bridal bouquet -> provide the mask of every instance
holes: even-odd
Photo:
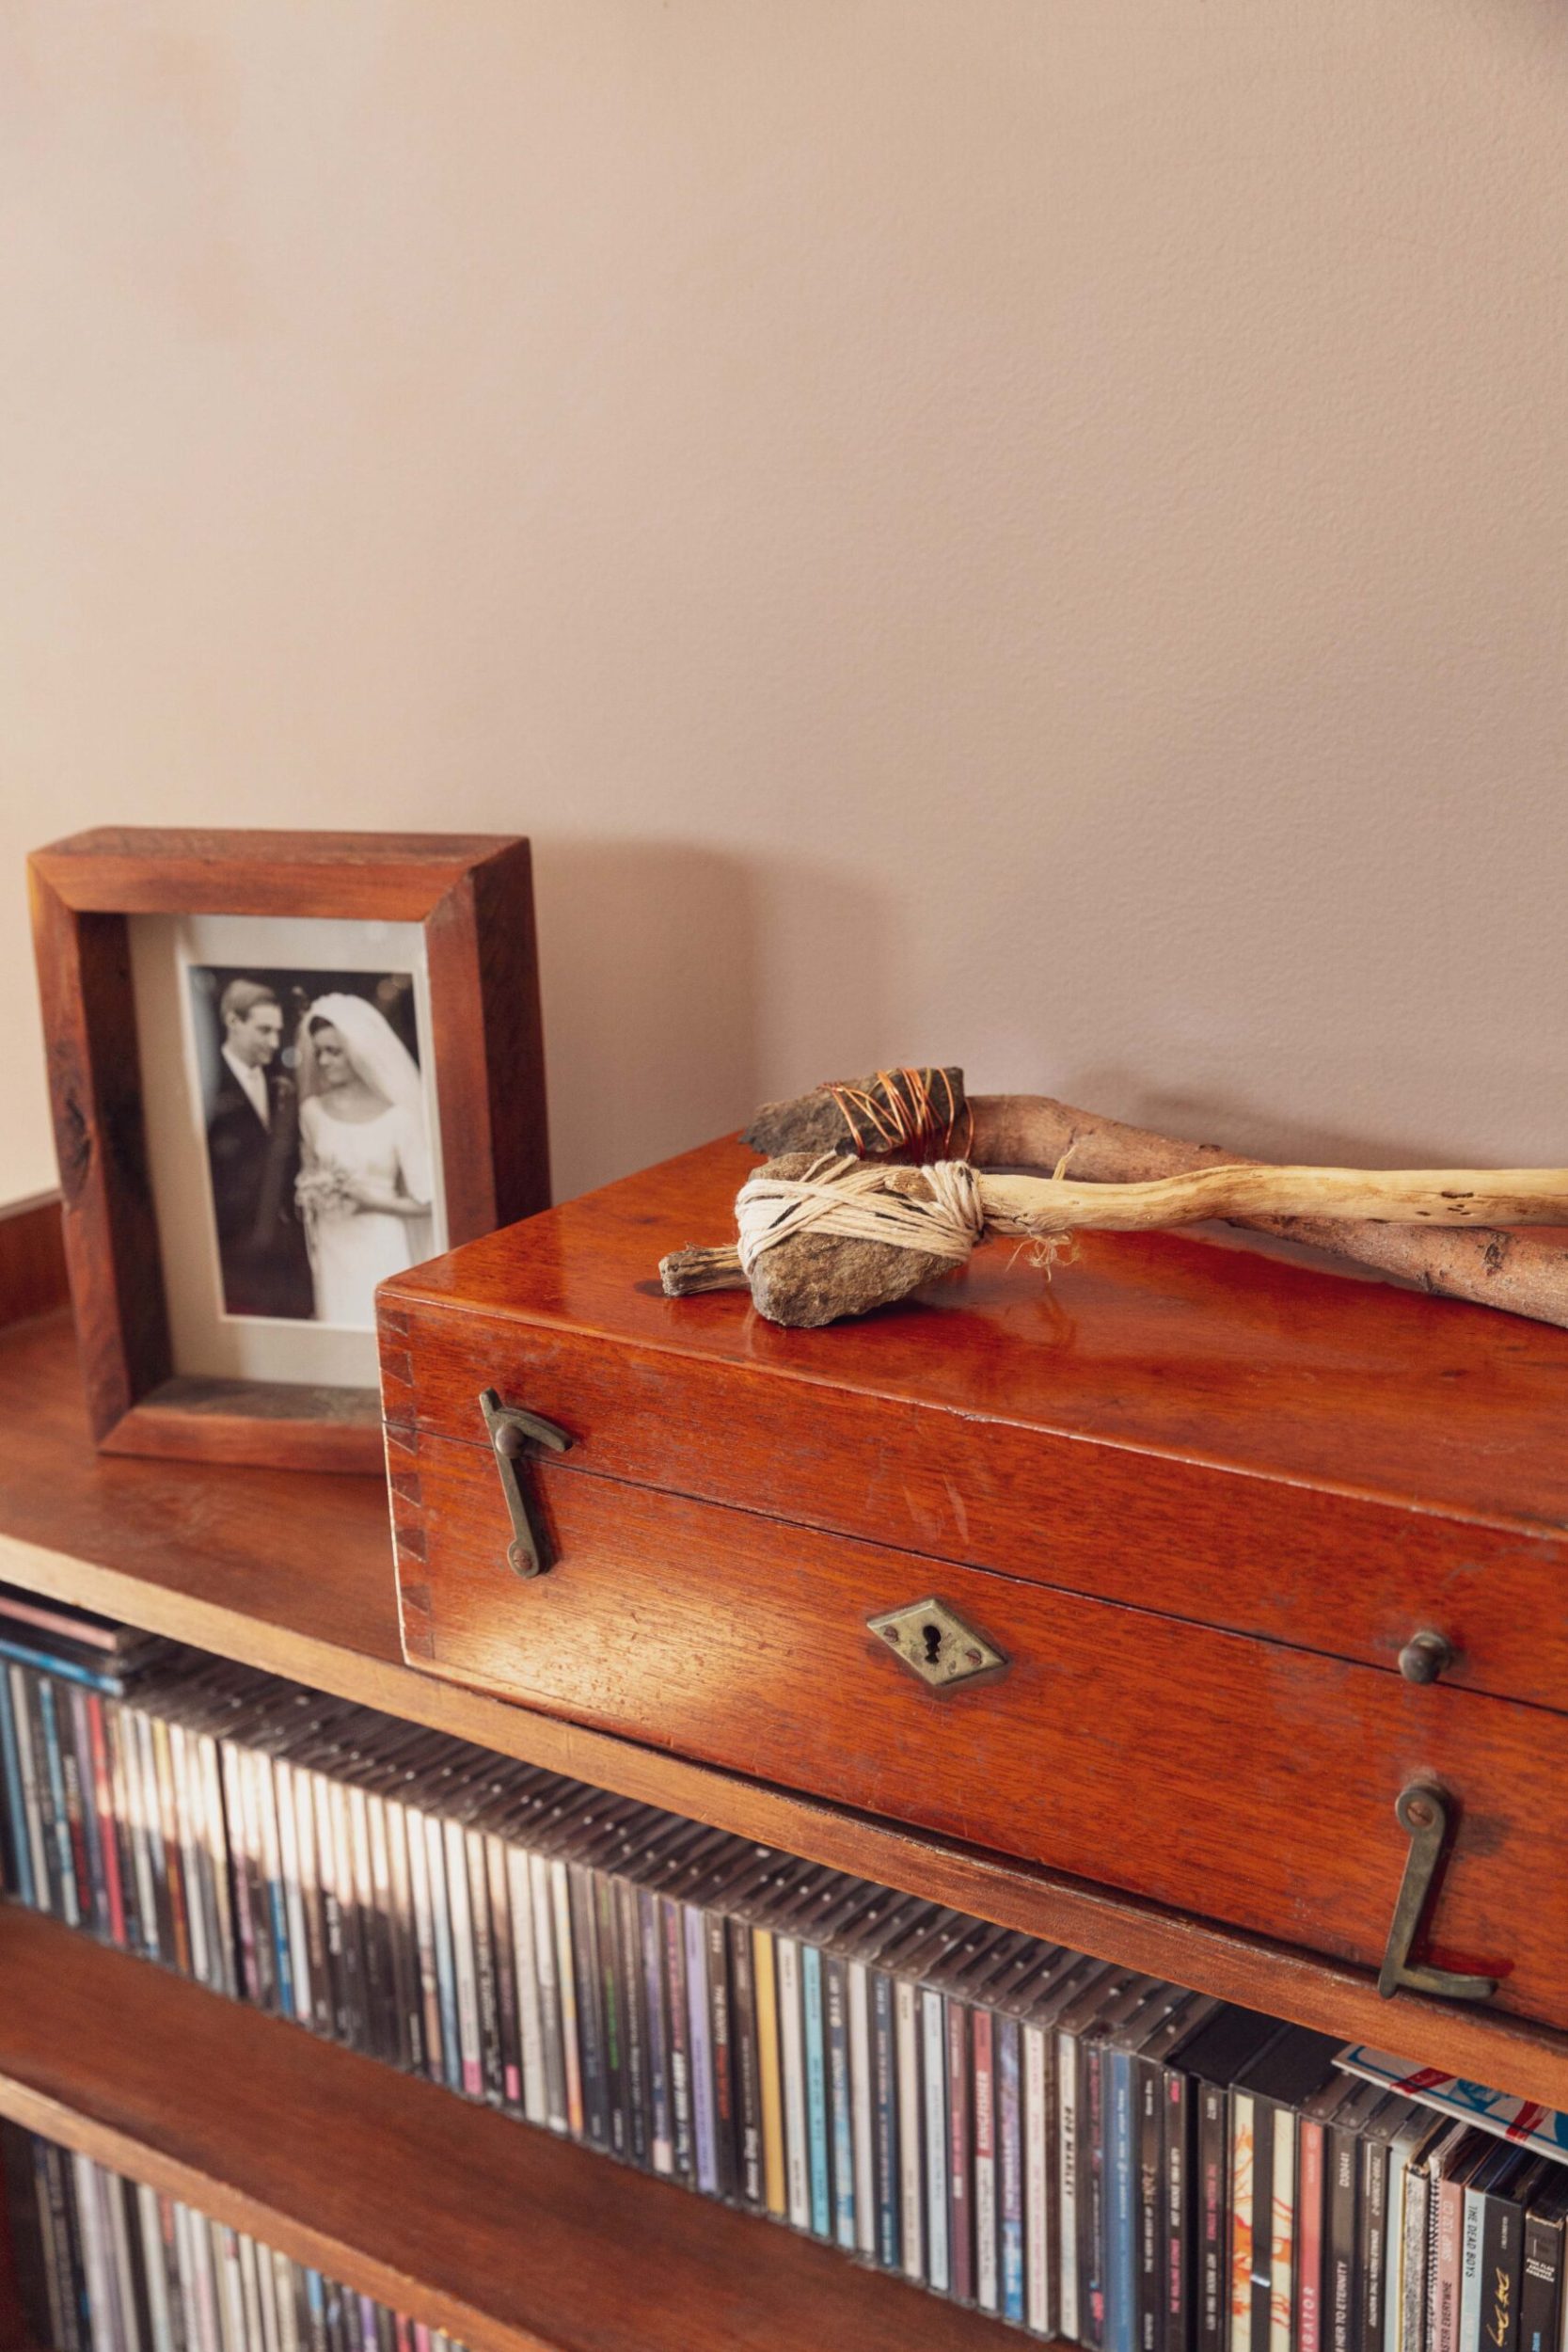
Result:
[[[295,1182],[295,1198],[298,1208],[308,1221],[314,1217],[352,1212],[358,1204],[346,1169],[331,1162],[319,1162],[301,1171]]]

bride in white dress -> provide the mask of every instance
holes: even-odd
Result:
[[[317,1321],[360,1328],[373,1328],[372,1293],[382,1279],[420,1262],[434,1250],[431,1211],[433,1183],[421,1083],[418,1066],[386,1019],[368,1000],[351,993],[328,993],[313,1002],[302,1022],[297,1044],[302,1165],[296,1191],[309,1243]]]

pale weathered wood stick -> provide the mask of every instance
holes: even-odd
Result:
[[[1323,1215],[1288,1215],[1276,1210],[1228,1218],[1239,1226],[1345,1258],[1376,1272],[1414,1282],[1431,1295],[1451,1296],[1561,1327],[1568,1326],[1568,1249],[1561,1242],[1526,1232],[1334,1219]],[[974,1122],[974,1159],[984,1168],[1051,1169],[1069,1152],[1072,1177],[1087,1181],[1136,1182],[1213,1167],[1267,1166],[1214,1145],[1178,1140],[1049,1098],[1000,1096],[970,1098]]]
[[[1271,1214],[1228,1220],[1238,1225],[1346,1258],[1375,1272],[1413,1282],[1432,1294],[1460,1298],[1561,1327],[1568,1326],[1568,1249],[1560,1242],[1524,1232],[1414,1226]],[[1175,1139],[1050,1097],[1017,1095],[964,1097],[961,1069],[941,1073],[942,1104],[953,1095],[973,1126],[967,1156],[985,1168],[1053,1169],[1069,1150],[1072,1177],[1090,1182],[1137,1182],[1219,1166],[1266,1166],[1219,1146]],[[812,1094],[763,1106],[745,1137],[765,1152],[855,1148],[844,1110],[832,1093],[819,1089]],[[861,1080],[843,1090],[850,1097],[876,1089],[876,1080]]]
[[[940,1162],[920,1169],[829,1154],[789,1154],[770,1161],[745,1184],[737,1200],[738,1246],[677,1252],[660,1263],[664,1287],[671,1295],[745,1283],[761,1311],[784,1324],[815,1326],[892,1303],[932,1276],[964,1262],[976,1243],[991,1235],[1021,1237],[1048,1247],[1080,1230],[1149,1231],[1213,1217],[1275,1211],[1460,1226],[1483,1221],[1534,1222],[1568,1219],[1568,1169],[1380,1171],[1226,1166],[1131,1184],[1084,1184],[1072,1178],[985,1173],[966,1162]]]
[[[981,1173],[976,1184],[988,1231],[1042,1235],[1084,1230],[1148,1232],[1212,1218],[1315,1217],[1470,1226],[1568,1222],[1568,1169],[1372,1171],[1316,1168],[1225,1165],[1143,1182],[1096,1183],[1063,1177]]]
[[[662,1283],[666,1295],[686,1296],[710,1291],[750,1288],[748,1279],[741,1267],[738,1246],[732,1244],[708,1247],[695,1246],[669,1254],[658,1263]]]

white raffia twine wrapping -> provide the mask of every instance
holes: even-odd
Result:
[[[1040,1263],[1048,1263],[1056,1239],[1046,1217],[1026,1219],[1009,1215],[988,1216],[976,1170],[966,1161],[935,1162],[918,1171],[929,1191],[926,1199],[889,1189],[889,1168],[828,1153],[796,1178],[760,1171],[747,1181],[736,1200],[739,1264],[749,1279],[757,1259],[769,1249],[804,1233],[885,1243],[962,1264],[987,1232],[1011,1233],[1040,1244]]]
[[[888,1190],[886,1168],[830,1154],[818,1158],[800,1177],[789,1178],[760,1171],[748,1180],[737,1197],[738,1255],[747,1277],[763,1252],[805,1232],[890,1244],[962,1263],[980,1238],[986,1223],[975,1171],[965,1162],[935,1162],[920,1171],[931,1189],[926,1200]]]

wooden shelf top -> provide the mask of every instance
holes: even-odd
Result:
[[[808,2352],[831,2342],[871,2352],[979,2352],[996,2344],[995,2325],[848,2262],[836,2252],[328,2043],[8,1903],[0,1907],[0,2113],[210,2214],[484,2352]]]
[[[57,1314],[0,1331],[0,1578],[87,1605],[126,1621],[810,1858],[1302,2023],[1386,2048],[1527,2098],[1568,2110],[1568,2039],[1505,2016],[1402,1993],[1385,2004],[1368,1974],[1075,1880],[591,1730],[440,1681],[402,1662],[385,1491],[380,1480],[145,1460],[96,1454],[88,1439],[69,1319]]]

